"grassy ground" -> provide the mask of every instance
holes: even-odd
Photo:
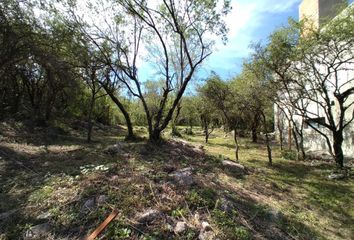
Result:
[[[31,226],[45,222],[49,222],[51,229],[47,239],[75,239],[85,236],[99,225],[114,207],[120,213],[103,234],[108,239],[198,239],[201,222],[207,221],[219,239],[354,239],[354,233],[352,229],[354,216],[354,179],[335,181],[326,180],[333,166],[325,164],[313,166],[308,162],[298,162],[282,159],[278,147],[273,147],[274,167],[268,167],[265,147],[261,144],[252,144],[246,139],[241,139],[240,160],[249,170],[250,174],[240,177],[224,170],[221,163],[226,158],[234,159],[232,138],[217,130],[211,137],[209,144],[203,144],[203,137],[200,129],[194,129],[195,135],[183,135],[183,139],[194,145],[190,145],[179,141],[170,141],[159,146],[152,146],[144,141],[121,144],[121,151],[114,155],[105,153],[104,149],[119,141],[123,141],[124,130],[110,127],[96,128],[94,132],[94,142],[90,144],[85,143],[84,129],[65,126],[53,129],[28,129],[20,124],[1,124],[0,129],[0,214],[12,212],[10,216],[0,221],[0,239],[19,239]],[[195,183],[190,188],[177,186],[170,182],[169,172],[185,167],[194,167],[193,176]],[[140,224],[136,222],[136,215],[148,209],[157,209],[162,215],[149,224]],[[103,195],[107,197],[107,201],[87,211],[83,206],[87,200]],[[175,235],[171,230],[177,221],[185,221],[190,227],[182,234]],[[233,205],[232,212],[223,211],[220,207],[225,198]],[[146,134],[144,127],[135,129],[142,136]],[[192,146],[204,145],[205,153]],[[49,217],[38,217],[46,213]]]
[[[247,177],[247,180],[236,185],[241,188],[248,191],[257,199],[271,207],[279,210],[286,216],[294,222],[302,223],[305,225],[289,225],[289,231],[294,232],[302,231],[302,226],[310,229],[318,238],[333,239],[354,239],[354,232],[353,228],[354,224],[354,184],[353,179],[338,181],[328,180],[327,177],[333,170],[333,165],[324,164],[311,164],[311,161],[302,162],[286,160],[281,157],[281,153],[279,147],[273,145],[273,167],[267,166],[267,151],[264,145],[251,143],[249,139],[241,139],[240,162],[246,166],[254,167],[261,171],[257,174],[253,174]],[[217,156],[221,154],[235,160],[231,136],[225,137],[221,131],[216,131],[211,138],[208,144],[205,144],[208,152]],[[200,144],[205,140],[198,128],[195,135],[186,137],[189,141]]]

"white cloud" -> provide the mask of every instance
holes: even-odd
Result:
[[[247,57],[250,53],[249,44],[260,40],[254,38],[254,31],[258,28],[266,23],[265,15],[273,14],[281,14],[290,10],[300,4],[301,0],[232,0],[231,4],[232,10],[226,18],[225,20],[229,29],[228,38],[228,43],[224,46],[220,41],[216,46],[215,52],[203,67],[206,69],[210,69],[214,70],[217,69],[224,70],[229,68],[231,74],[237,66],[239,67],[242,63],[240,62],[236,63],[232,63],[232,59],[240,61],[240,59]],[[271,22],[266,24],[272,24]]]

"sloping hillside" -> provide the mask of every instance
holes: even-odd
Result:
[[[252,144],[242,138],[240,156],[242,165],[226,162],[233,159],[232,139],[217,131],[210,139],[210,144],[203,145],[201,132],[196,131],[195,135],[167,141],[159,146],[150,145],[145,141],[123,142],[123,130],[111,127],[96,126],[94,130],[94,142],[86,145],[83,128],[70,126],[30,129],[18,123],[1,123],[0,144],[0,239],[36,239],[78,239],[91,233],[115,209],[118,213],[116,217],[100,235],[100,239],[317,239],[353,239],[354,235],[352,228],[354,214],[353,210],[354,184],[353,179],[339,181],[327,180],[328,172],[332,170],[332,165],[312,162],[296,162],[280,158],[279,150],[275,148],[274,167],[268,167],[265,147],[261,144]],[[138,128],[139,133],[144,136],[144,128]]]

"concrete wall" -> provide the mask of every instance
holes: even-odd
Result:
[[[306,18],[310,20],[312,23],[311,25],[317,29],[321,27],[328,21],[335,17],[341,10],[347,6],[347,1],[343,0],[303,0],[299,7],[299,19],[302,20]]]
[[[340,4],[343,4],[343,0],[303,0],[299,9],[300,19],[307,18],[313,21],[313,27],[320,27],[328,21],[337,15],[337,13],[343,9]],[[342,92],[354,86],[354,63],[348,63],[340,69],[338,69],[338,83],[335,83],[334,75],[329,78],[332,83],[327,82],[329,91],[330,93],[333,85],[342,86],[340,90]],[[310,127],[306,127],[303,132],[304,136],[304,147],[309,151],[328,151],[328,147],[325,138]],[[289,135],[289,122],[284,115],[278,108],[276,104],[274,110],[275,116],[276,136],[279,141],[280,131],[283,133],[284,144],[288,144]],[[342,146],[345,157],[354,158],[354,121],[344,130],[344,142]],[[322,107],[319,107],[318,103],[313,102],[309,102],[307,109],[309,112],[314,113],[314,116],[308,115],[309,118],[324,117],[328,123],[328,120]],[[292,115],[297,125],[300,125],[305,120],[292,109],[288,108],[285,112],[288,116]],[[337,122],[340,109],[332,92],[329,97],[333,100],[333,105],[332,112]],[[330,131],[320,126],[318,126],[322,132],[326,134],[332,143],[332,135]],[[350,114],[354,112],[354,104],[346,112],[346,120],[350,120],[352,115]],[[354,95],[351,95],[346,102],[347,105],[354,103]],[[286,102],[289,97],[283,94],[283,102],[285,101],[285,106],[292,105]],[[282,130],[277,129],[278,122],[282,123]],[[347,8],[348,9],[354,7],[354,4]],[[326,69],[324,65],[324,69],[320,70],[326,72]],[[292,145],[294,145],[294,140],[292,137]],[[344,10],[341,14],[345,14]]]

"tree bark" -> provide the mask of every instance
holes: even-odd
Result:
[[[235,157],[236,161],[239,161],[239,146],[237,137],[237,133],[236,128],[232,129],[234,130],[234,135],[235,151]]]
[[[129,114],[126,110],[124,106],[119,100],[108,87],[103,84],[103,87],[114,103],[115,103],[122,113],[125,119],[128,133],[127,132],[126,139],[129,140],[135,139],[134,130],[133,132],[133,127]]]
[[[267,152],[268,154],[268,162],[271,167],[272,165],[272,154],[270,144],[268,133],[267,132],[265,133],[266,137]]]
[[[291,150],[292,148],[292,127],[290,119],[288,122],[288,150]]]
[[[181,134],[179,133],[177,128],[178,120],[180,113],[180,112],[182,108],[181,103],[179,103],[176,109],[176,114],[172,122],[172,135],[175,136],[180,136]]]
[[[258,139],[257,132],[257,128],[252,128],[251,132],[252,130],[252,141],[253,143],[257,143]]]
[[[266,117],[264,113],[262,111],[261,117],[262,115],[263,121],[263,126],[265,127],[263,127],[265,134],[266,138],[266,142],[268,158],[268,163],[271,167],[272,165],[272,154],[271,149],[270,142],[268,134],[268,131],[266,123]]]
[[[296,150],[296,160],[298,160],[299,162],[300,158],[300,145],[298,139],[298,137],[293,127],[292,132],[294,137]]]
[[[87,142],[89,143],[91,142],[92,128],[92,116],[94,105],[95,100],[95,96],[93,95],[92,94],[89,108],[88,121],[88,127],[87,138]]]
[[[205,137],[205,143],[208,143],[209,133],[208,124],[206,123],[204,123],[204,127]]]
[[[258,127],[258,123],[259,119],[258,118],[258,114],[255,114],[251,129],[252,138],[252,142],[255,143],[257,143],[258,139],[257,133]]]
[[[161,143],[161,130],[155,128],[151,133],[150,135],[149,133],[149,141],[155,144]]]
[[[343,132],[344,131],[341,130],[333,132],[333,148],[335,156],[335,161],[339,168],[342,169],[344,166],[344,156],[342,148],[342,144],[344,139],[343,138]]]

